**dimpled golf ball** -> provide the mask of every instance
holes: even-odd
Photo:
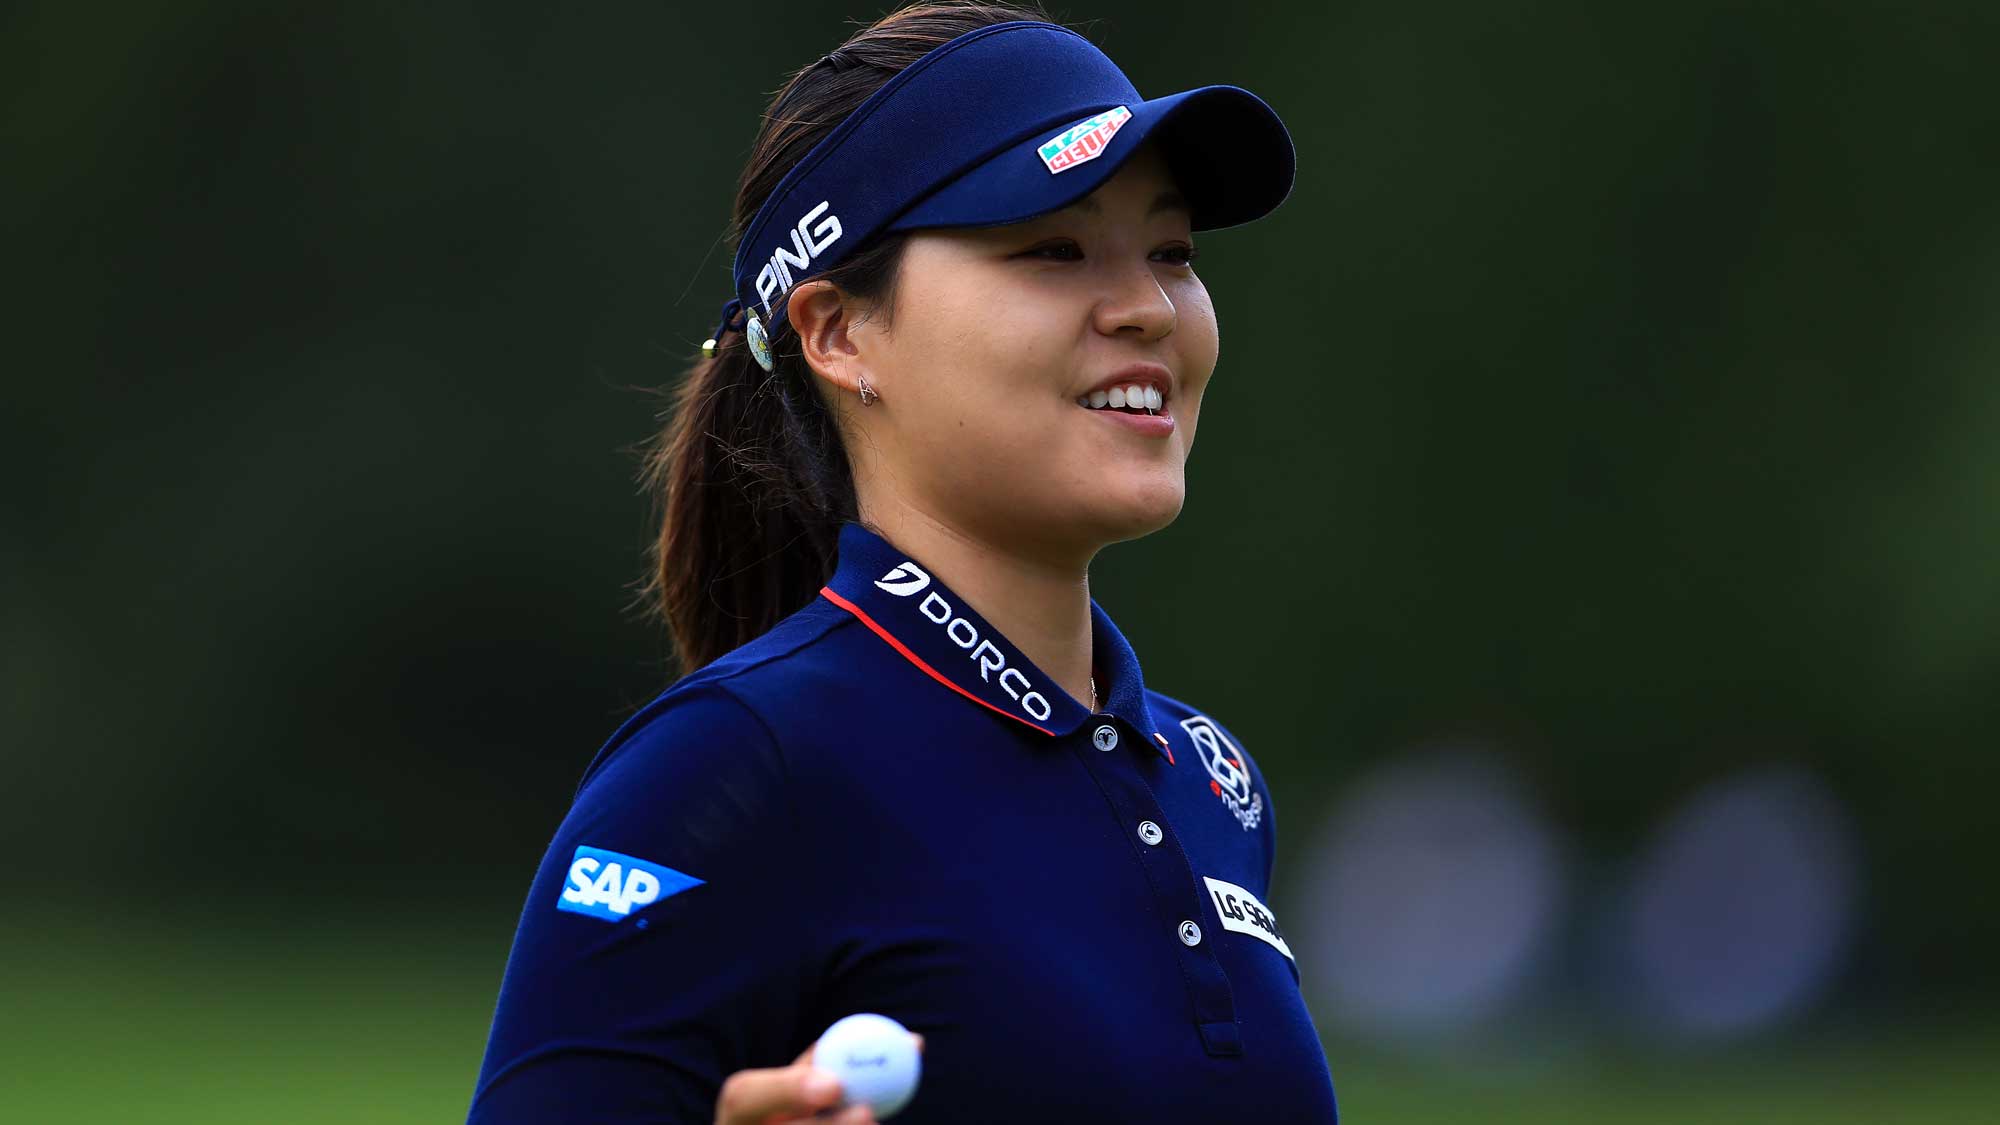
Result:
[[[920,1060],[913,1036],[900,1022],[880,1014],[858,1013],[837,1020],[818,1039],[811,1061],[813,1066],[837,1077],[843,1086],[843,1105],[867,1104],[877,1119],[886,1119],[904,1108],[916,1091],[920,1075]]]

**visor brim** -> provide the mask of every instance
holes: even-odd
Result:
[[[888,230],[994,226],[1020,222],[1058,210],[1094,192],[1149,140],[1158,141],[1177,186],[1190,202],[1193,230],[1213,230],[1247,223],[1274,210],[1289,194],[1295,175],[1295,153],[1289,134],[1277,114],[1256,95],[1238,87],[1217,84],[1128,105],[1132,115],[1097,157],[1052,174],[1036,150],[1063,122],[1018,141],[931,193],[886,226]]]

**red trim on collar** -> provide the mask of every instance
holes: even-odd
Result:
[[[966,698],[996,713],[1019,722],[1052,737],[1056,733],[1022,717],[1003,710],[969,692],[939,672],[905,646],[863,610],[828,587],[823,587],[819,593],[854,616],[908,660],[935,680]]]

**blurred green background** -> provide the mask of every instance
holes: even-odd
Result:
[[[1152,4],[1109,2],[1056,10],[1086,27],[1149,96],[1215,81],[1251,87],[1285,116],[1300,151],[1298,188],[1271,219],[1198,240],[1225,338],[1180,521],[1100,557],[1092,589],[1135,641],[1151,684],[1217,715],[1247,741],[1273,787],[1282,845],[1272,906],[1285,919],[1349,1120],[1968,1120],[1997,1091],[1995,753],[2000,741],[2000,10],[1989,4]],[[0,918],[0,1117],[25,1121],[440,1121],[463,1117],[526,883],[599,741],[671,679],[665,636],[633,607],[651,518],[632,452],[729,291],[724,233],[735,179],[771,90],[883,7],[485,4],[254,6],[193,1],[155,6],[27,4],[0,16],[10,348],[0,432],[0,654],[8,909]],[[1506,908],[1499,936],[1459,923],[1482,892]],[[1459,941],[1372,949],[1364,931],[1435,937],[1447,920]]]

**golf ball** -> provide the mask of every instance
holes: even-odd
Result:
[[[843,1085],[843,1105],[867,1104],[877,1119],[885,1119],[903,1109],[914,1094],[920,1077],[919,1055],[912,1034],[898,1021],[879,1014],[861,1013],[846,1016],[832,1024],[818,1039],[812,1057],[812,1065],[837,1077]]]

